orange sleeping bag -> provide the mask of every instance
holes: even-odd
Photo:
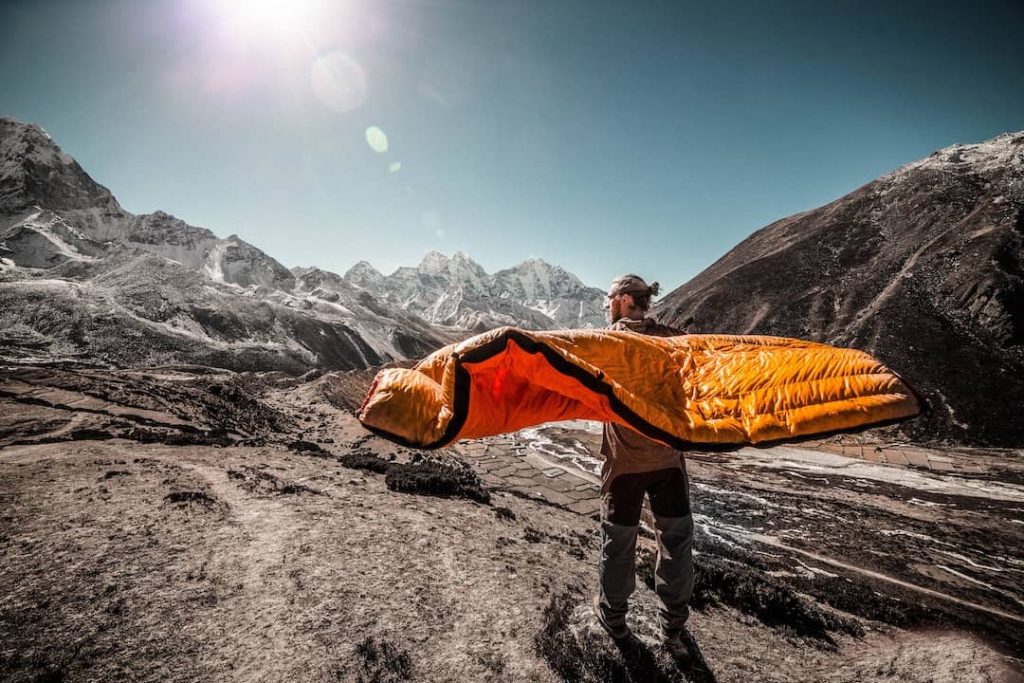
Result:
[[[780,440],[851,428],[913,416],[921,410],[914,392],[893,372],[864,352],[782,337],[714,335],[649,336],[626,331],[576,330],[537,332],[504,327],[437,350],[411,369],[393,368],[379,371],[358,414],[361,423],[372,431],[402,444],[419,448],[437,448],[457,440],[489,436],[551,421],[583,419],[620,423],[658,441],[684,450],[697,444],[741,444]]]

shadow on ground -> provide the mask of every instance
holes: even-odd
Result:
[[[657,645],[644,633],[642,638],[632,634],[626,639],[614,641],[598,628],[591,609],[586,606],[580,591],[569,589],[552,597],[544,612],[542,627],[535,637],[535,647],[538,654],[562,680],[572,683],[606,682],[621,683],[651,682],[656,683],[713,683],[717,680],[709,667],[697,642],[691,639],[689,644],[690,656],[674,657]]]

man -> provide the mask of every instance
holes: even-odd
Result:
[[[601,451],[605,458],[602,470],[602,525],[603,537],[600,570],[600,592],[595,604],[595,613],[602,627],[617,641],[631,636],[626,621],[629,598],[635,587],[635,549],[644,494],[649,497],[658,542],[655,587],[661,603],[659,612],[665,647],[676,656],[686,654],[690,637],[685,628],[689,613],[688,604],[693,588],[692,542],[693,526],[689,503],[687,476],[682,452],[649,439],[626,427],[612,423],[605,423]],[[640,277],[630,274],[614,279],[607,296],[607,311],[611,329],[660,336],[671,336],[681,333],[646,317],[652,297],[658,293],[658,283],[648,284]]]

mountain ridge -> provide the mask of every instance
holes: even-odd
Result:
[[[562,267],[537,258],[530,258],[489,275],[476,261],[461,251],[455,251],[450,257],[433,249],[426,253],[417,266],[400,266],[386,276],[365,260],[355,264],[342,276],[350,283],[437,324],[460,327],[478,331],[504,325],[543,329],[599,327],[605,324],[602,290],[584,285],[580,279]]]
[[[1024,400],[1024,280],[1024,133],[1010,133],[973,145],[952,145],[897,169],[820,208],[787,217],[760,228],[687,283],[665,296],[655,309],[658,320],[671,325],[689,324],[689,331],[792,336],[859,348],[878,356],[921,390],[933,410],[906,429],[913,437],[992,445],[1021,446],[1024,436],[1013,407]]]
[[[80,359],[133,363],[185,361],[248,367],[261,364],[298,373],[310,368],[347,369],[418,357],[477,331],[506,324],[543,330],[559,325],[542,309],[559,310],[546,300],[534,308],[513,300],[498,301],[494,312],[488,304],[490,277],[462,251],[450,257],[429,251],[417,267],[395,270],[401,291],[386,299],[375,285],[386,279],[367,263],[356,263],[347,274],[354,282],[319,268],[288,268],[269,255],[235,235],[224,238],[163,211],[136,215],[127,211],[40,127],[5,117],[0,120],[0,288],[13,305],[5,317],[18,331],[5,337],[14,356],[39,359],[54,348]],[[42,311],[36,303],[46,290],[53,299],[54,311]],[[96,324],[96,305],[110,312],[101,317],[107,327]],[[148,344],[117,343],[124,338],[150,339]]]

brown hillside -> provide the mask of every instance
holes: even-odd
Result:
[[[787,218],[759,230],[694,279],[668,295],[658,307],[659,320],[697,332],[753,333],[793,336],[864,349],[880,357],[921,391],[932,407],[927,414],[903,428],[912,438],[1007,446],[1024,444],[1024,421],[1018,417],[1024,399],[1024,133],[1014,133],[975,145],[956,145],[901,168],[823,207]]]

